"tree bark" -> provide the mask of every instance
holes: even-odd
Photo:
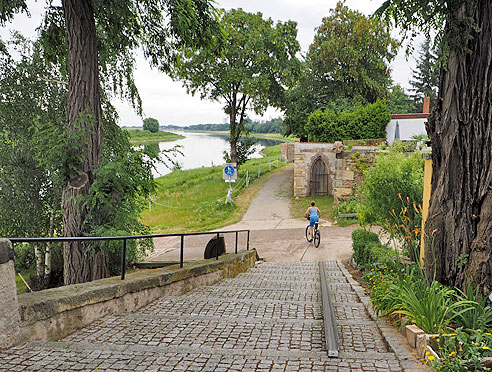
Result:
[[[429,214],[425,227],[429,242],[425,257],[428,273],[443,283],[463,288],[469,279],[474,286],[479,285],[484,294],[488,294],[492,289],[492,25],[492,3],[487,0],[480,0],[475,3],[476,7],[470,10],[463,6],[456,16],[459,20],[469,16],[474,19],[480,30],[468,30],[473,37],[469,39],[463,38],[462,43],[471,51],[467,53],[451,49],[448,61],[448,69],[442,72],[438,104],[428,121],[427,128],[432,144],[433,174]]]
[[[234,94],[230,104],[230,114],[229,112],[230,120],[230,140],[229,138],[230,146],[230,157],[231,163],[236,163],[236,165],[238,161],[237,146],[238,139],[237,130],[237,124],[236,119],[237,115],[236,100],[236,95]]]
[[[100,159],[102,135],[101,128],[101,111],[96,30],[92,4],[92,0],[61,0],[64,12],[68,47],[68,59],[69,87],[67,107],[67,125],[69,140],[81,144],[77,164],[78,174],[74,175],[67,179],[62,192],[63,226],[63,236],[84,236],[83,222],[87,213],[81,202],[82,197],[87,195]],[[93,279],[93,258],[82,242],[70,242],[64,244],[64,281],[66,285],[76,283],[85,282]]]

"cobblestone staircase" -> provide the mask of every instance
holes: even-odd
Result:
[[[338,262],[326,262],[325,267],[329,288],[332,292],[341,346],[338,358],[329,358],[325,349],[318,263],[297,262],[293,263],[263,263],[232,279],[225,279],[213,286],[198,288],[180,297],[164,297],[133,314],[115,315],[104,318],[58,342],[32,342],[0,354],[0,371],[33,371],[40,372],[63,371],[271,371],[407,371],[418,371],[414,368],[407,368],[387,346],[375,322],[371,320],[348,280],[346,271]]]

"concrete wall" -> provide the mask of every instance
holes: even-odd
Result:
[[[18,296],[18,306],[16,305],[17,297],[10,299],[9,312],[0,313],[0,324],[9,324],[12,314],[20,316],[20,332],[14,343],[18,344],[31,340],[56,340],[72,333],[77,329],[87,325],[100,318],[112,313],[121,313],[134,311],[165,295],[180,295],[196,287],[212,284],[223,278],[233,277],[253,266],[256,260],[257,254],[255,250],[251,250],[220,256],[218,260],[212,259],[186,263],[184,268],[180,269],[176,266],[170,266],[160,269],[144,270],[128,274],[123,282],[118,276],[88,283],[66,286],[22,295]],[[0,340],[8,335],[7,330],[0,329]],[[16,277],[13,271],[6,275],[12,278]],[[5,302],[1,308],[5,308]]]
[[[18,337],[20,330],[20,318],[18,310],[18,304],[15,277],[15,273],[13,261],[13,252],[10,241],[5,239],[0,239],[0,299],[1,303],[0,308],[0,349],[6,348],[12,346]]]
[[[310,184],[312,169],[315,161],[319,158],[323,160],[328,170],[329,183],[332,187],[328,191],[328,195],[333,195],[339,200],[345,200],[349,198],[353,191],[353,185],[360,182],[363,177],[362,168],[369,166],[374,162],[374,156],[378,151],[377,147],[369,146],[354,146],[351,150],[336,154],[333,149],[333,144],[329,143],[312,143],[296,142],[294,149],[294,196],[307,196],[311,195],[311,184]]]

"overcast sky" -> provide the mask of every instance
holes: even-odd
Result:
[[[144,116],[157,118],[161,125],[173,124],[180,125],[188,125],[202,123],[221,123],[226,121],[222,103],[208,101],[189,95],[179,82],[174,82],[164,74],[151,69],[143,58],[137,58],[137,68],[135,72],[135,78],[143,103]],[[337,0],[216,0],[217,6],[224,9],[241,8],[248,12],[263,12],[264,18],[269,17],[276,21],[283,21],[292,20],[298,23],[298,39],[304,54],[307,50],[314,37],[316,27],[320,25],[323,17],[329,14],[330,9],[335,7]],[[45,4],[44,0],[28,0],[31,17],[20,15],[4,29],[0,31],[1,37],[7,37],[9,29],[17,29],[27,36],[34,36],[35,28],[39,25]],[[407,60],[402,49],[391,65],[393,80],[408,89],[411,76],[411,70],[415,65],[414,57]],[[114,102],[120,116],[120,125],[124,126],[141,125],[142,120],[129,105],[123,102]],[[384,0],[347,0],[346,4],[349,8],[358,10],[367,15],[371,15]],[[280,112],[269,109],[263,118],[267,119],[280,116]],[[252,113],[249,117],[260,119]]]

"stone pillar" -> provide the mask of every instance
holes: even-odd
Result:
[[[20,328],[20,319],[18,302],[15,278],[15,274],[13,258],[13,250],[10,241],[6,239],[0,239],[0,297],[1,301],[0,310],[0,349],[12,346],[15,342],[19,334]]]

